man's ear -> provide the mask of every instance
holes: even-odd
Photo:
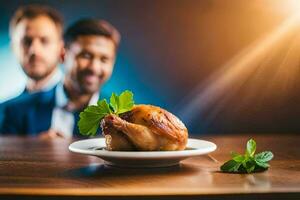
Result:
[[[63,63],[64,63],[65,59],[65,55],[66,51],[64,44],[64,42],[62,42],[61,52],[60,57],[60,62]]]
[[[62,48],[61,54],[60,57],[60,62],[63,63],[64,63],[65,59],[65,48]]]
[[[14,54],[15,55],[19,54],[18,50],[17,52],[15,41],[13,41],[12,37],[10,43],[10,48]]]

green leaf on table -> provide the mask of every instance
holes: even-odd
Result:
[[[231,154],[232,160],[236,161],[237,162],[243,162],[245,160],[245,156],[244,156],[232,151]]]
[[[232,151],[230,153],[232,158],[236,157],[237,156],[242,155],[237,153],[238,152]]]
[[[241,163],[239,163],[233,160],[230,160],[226,162],[221,166],[221,170],[224,171],[233,172],[237,172],[239,167],[241,166]]]
[[[237,156],[232,159],[237,162],[243,162],[245,160],[245,156],[241,155]]]
[[[232,159],[224,163],[220,168],[223,172],[238,173],[249,173],[263,171],[269,168],[271,166],[267,163],[273,158],[273,156],[272,152],[268,151],[260,152],[262,153],[255,154],[256,148],[256,142],[252,139],[250,139],[247,143],[246,150],[244,155],[242,155],[232,151],[231,154]]]
[[[270,165],[268,163],[264,162],[255,161],[257,165],[261,167],[266,169],[270,167]]]
[[[255,161],[265,163],[263,162],[267,162],[269,161],[274,157],[272,152],[268,151],[264,151],[264,152],[259,153],[254,156]]]
[[[256,162],[255,164],[254,160],[249,160],[247,161],[242,163],[243,165],[243,166],[247,172],[247,173],[251,173],[253,170],[254,172],[254,170],[256,166]]]
[[[251,139],[247,142],[247,146],[246,151],[247,155],[251,157],[254,156],[256,149],[256,142],[252,139]]]

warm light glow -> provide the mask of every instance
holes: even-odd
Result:
[[[300,1],[298,0],[289,0],[282,4],[283,8],[282,6],[281,9],[286,9],[293,15],[300,15]]]
[[[184,101],[185,106],[180,115],[187,124],[192,123],[210,123],[224,107],[228,106],[228,101],[231,101],[234,95],[237,99],[238,104],[232,106],[233,113],[245,108],[251,106],[251,102],[255,101],[257,106],[264,101],[274,100],[278,101],[282,100],[289,95],[299,76],[300,40],[300,16],[298,13],[291,16],[281,24],[273,31],[257,41],[252,45],[242,51],[229,61],[202,84],[195,89]],[[243,96],[238,96],[239,93],[243,93]],[[300,1],[297,1],[298,5],[300,4]]]
[[[272,0],[268,0],[264,1],[258,1],[259,5],[265,7],[265,9],[269,10],[275,13],[281,14],[285,14],[287,16],[295,15],[299,15],[300,13],[300,1],[298,0],[276,0],[278,1]]]

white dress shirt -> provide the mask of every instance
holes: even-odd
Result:
[[[60,133],[66,138],[71,138],[72,136],[75,121],[74,116],[72,112],[65,109],[69,101],[69,100],[64,90],[63,86],[63,82],[60,82],[57,86],[55,91],[56,105],[53,111],[52,116],[51,125],[51,129],[55,130]],[[88,105],[96,105],[99,97],[99,92],[98,92],[94,94],[90,100]]]

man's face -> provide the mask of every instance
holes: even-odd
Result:
[[[61,31],[56,25],[49,17],[45,16],[39,16],[32,19],[24,19],[19,22],[15,28],[12,34],[12,42],[13,48],[20,63],[25,73],[31,78],[35,80],[40,80],[45,78],[54,71],[60,61],[63,51],[63,42],[61,36]]]
[[[66,51],[65,60],[65,65],[67,73],[73,83],[81,93],[86,94],[91,94],[96,92],[100,89],[101,85],[107,81],[110,77],[112,73],[115,60],[115,46],[112,40],[102,36],[92,35],[87,36],[79,36],[69,47]]]

